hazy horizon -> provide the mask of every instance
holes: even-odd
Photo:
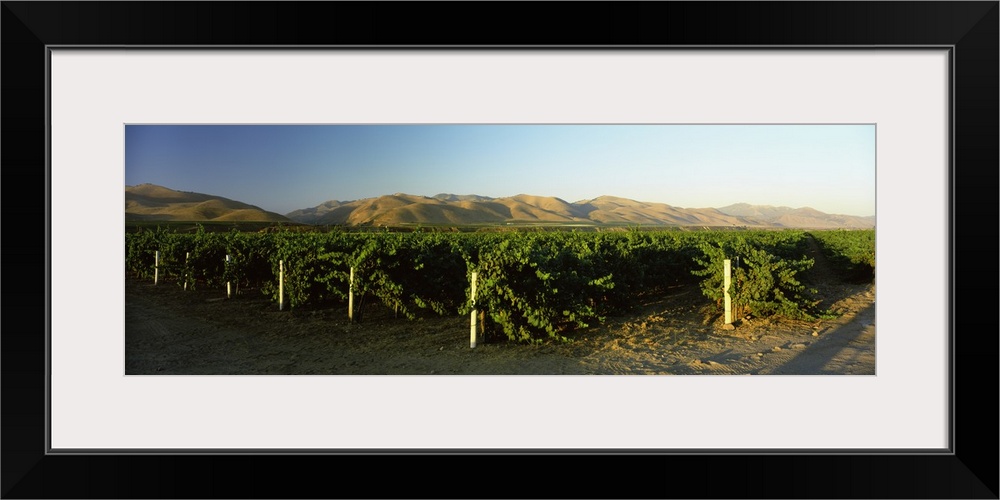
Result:
[[[282,215],[331,200],[350,201],[399,193],[431,197],[442,193],[500,198],[523,194],[557,197],[569,202],[613,196],[686,208],[717,208],[739,203],[799,208],[807,206],[831,214],[870,216],[875,214],[875,125],[125,125],[125,186],[152,183],[176,190],[210,194],[248,203]]]

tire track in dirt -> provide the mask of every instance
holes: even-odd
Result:
[[[821,338],[800,355],[789,359],[772,373],[846,374],[876,375],[875,309],[873,297],[872,304],[855,313],[840,319],[836,324],[825,329]]]

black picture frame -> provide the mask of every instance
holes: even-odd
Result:
[[[0,10],[3,144],[0,151],[5,183],[3,260],[7,263],[2,344],[2,494],[4,498],[167,498],[444,497],[769,498],[997,498],[997,304],[992,261],[998,240],[998,26],[1000,2],[672,2],[551,4],[551,11],[535,3],[111,2],[4,2]],[[951,348],[955,367],[952,380],[952,454],[600,454],[515,454],[213,455],[195,454],[50,455],[46,453],[47,294],[39,269],[47,269],[48,237],[42,214],[47,214],[47,45],[74,46],[257,46],[402,45],[479,47],[492,46],[771,46],[808,47],[951,46],[953,75],[951,247],[954,320]],[[360,479],[374,470],[383,478],[372,483]]]

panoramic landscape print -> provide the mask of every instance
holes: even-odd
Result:
[[[131,375],[875,375],[875,125],[429,125],[126,125],[124,174],[125,318],[124,367]]]

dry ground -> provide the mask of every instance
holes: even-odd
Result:
[[[470,349],[468,317],[408,319],[393,317],[393,312],[374,305],[367,306],[364,323],[348,323],[345,310],[277,311],[277,306],[252,289],[227,300],[224,290],[183,291],[175,284],[128,280],[125,285],[125,374],[299,374],[445,375],[672,374],[680,375],[811,374],[875,375],[875,285],[841,283],[818,266],[813,277],[826,279],[820,291],[830,309],[842,313],[835,319],[808,322],[776,318],[742,320],[734,330],[724,330],[720,313],[701,294],[696,285],[679,286],[626,316],[609,318],[603,325],[576,333],[574,342],[517,345],[493,339]]]

